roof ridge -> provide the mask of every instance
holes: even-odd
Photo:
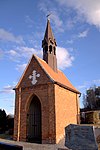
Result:
[[[43,63],[47,64],[50,68],[51,69],[52,69],[44,60],[35,55],[34,55],[39,64],[42,68],[51,81],[53,81],[54,83],[54,81],[50,75],[49,73],[48,75],[48,73],[44,67],[43,68],[43,64],[42,66],[38,59],[41,59],[39,60],[44,62]]]
[[[42,59],[36,55],[35,54],[36,59],[38,59],[44,63],[49,66],[49,67],[53,72],[57,74],[57,72],[56,72],[47,64],[45,60]],[[57,71],[60,71],[58,68]],[[43,67],[42,66],[42,68],[43,68]],[[62,71],[61,70],[61,72],[62,72]]]

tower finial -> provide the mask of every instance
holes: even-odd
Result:
[[[47,17],[47,20],[49,20],[49,16],[53,13],[49,13],[46,17]]]

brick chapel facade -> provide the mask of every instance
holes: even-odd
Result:
[[[15,88],[15,107],[14,128],[14,140],[21,141],[26,141],[38,143],[53,143],[51,144],[58,143],[64,137],[65,131],[65,127],[71,123],[77,124],[79,120],[78,118],[79,114],[79,96],[80,92],[75,88],[61,71],[57,69],[56,47],[57,45],[50,25],[50,21],[48,19],[45,33],[44,38],[42,42],[43,52],[43,60],[38,57],[35,55],[33,55],[28,64],[20,80]]]

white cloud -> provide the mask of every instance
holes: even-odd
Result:
[[[57,58],[58,62],[57,60],[58,64],[58,68],[63,70],[68,67],[71,67],[72,65],[72,63],[74,59],[74,57],[69,54],[68,50],[62,47],[57,47]]]
[[[43,51],[42,50],[38,50],[33,48],[25,47],[20,47],[15,50],[10,50],[8,53],[10,57],[10,59],[11,57],[13,61],[18,61],[19,59],[20,63],[21,61],[22,63],[24,58],[24,62],[26,62],[21,65],[18,64],[16,68],[18,71],[23,71],[25,68],[28,61],[31,57],[34,53],[35,54],[41,58],[42,58],[43,54]],[[61,69],[66,69],[68,67],[72,66],[72,63],[74,59],[74,57],[70,55],[69,51],[66,49],[62,47],[57,47],[57,56],[58,68]]]
[[[75,25],[77,21],[76,17],[75,18],[71,18],[70,20],[69,17],[67,21],[66,22],[66,29],[69,30],[73,28],[74,27],[74,23]]]
[[[20,62],[21,60],[21,59],[25,58],[26,60],[26,61],[30,59],[33,54],[35,54],[39,56],[40,57],[42,57],[42,50],[38,50],[33,48],[25,47],[16,47],[15,50],[12,49],[6,52],[7,55],[8,53],[8,57],[12,60],[16,62]]]
[[[27,15],[25,18],[25,20],[28,25],[28,27],[31,27],[29,28],[33,27],[34,22],[33,19],[29,18],[31,17]]]
[[[45,15],[50,14],[51,14],[49,18],[50,18],[51,22],[53,22],[55,27],[57,31],[62,32],[64,31],[63,25],[63,21],[61,19],[59,15],[59,10],[58,10],[52,5],[50,4],[52,4],[50,0],[50,2],[48,1],[43,2],[43,0],[40,4],[39,2],[39,8]]]
[[[77,86],[77,89],[81,90],[85,90],[85,91],[91,87],[95,86],[93,85],[99,86],[100,84],[100,79],[95,79],[90,81],[86,81],[81,85]]]
[[[58,68],[63,69],[67,68],[68,67],[72,66],[72,63],[74,59],[74,57],[70,55],[70,54],[67,49],[66,49],[62,47],[57,47],[57,51],[56,49],[57,53],[57,56]],[[24,57],[28,58],[29,60],[31,58],[32,54],[35,54],[41,58],[42,58],[43,53],[42,50],[37,50],[33,48],[23,47],[19,49],[21,50],[20,53],[21,51],[21,56]],[[25,68],[25,65],[27,64],[24,64],[18,67],[19,68]]]
[[[19,56],[19,55],[15,50],[11,50],[6,53],[10,54],[12,56]]]
[[[23,72],[27,65],[26,63],[24,64],[19,65],[19,64],[16,66],[16,70],[20,71],[18,72]]]
[[[82,90],[82,89],[86,89],[86,85],[82,84],[84,85],[81,85],[77,86],[77,89]]]
[[[2,58],[4,53],[3,52],[0,48],[0,58]]]
[[[57,47],[57,64],[59,69],[63,70],[67,68],[67,67],[71,67],[74,59],[74,57],[70,55],[70,54],[67,49],[66,49],[62,47]],[[19,63],[16,67],[16,70],[20,71],[18,72],[23,72],[27,65],[27,63],[23,63],[25,64],[20,64],[19,66]],[[42,57],[42,54],[40,50],[40,52],[34,51],[34,54],[39,55],[37,56]],[[30,50],[31,53],[31,49],[33,53],[33,48],[29,49],[31,48],[25,48],[26,51]]]
[[[29,59],[30,57],[31,59],[32,54],[35,54],[39,56],[40,58],[42,55],[42,50],[38,50],[33,48],[25,47],[20,47],[19,49],[18,47],[18,52],[21,53],[21,57],[24,57]]]
[[[82,18],[85,19],[86,22],[90,24],[94,25],[99,28],[100,28],[100,0],[55,0],[57,1],[63,6],[71,7],[72,8],[77,11],[77,15]]]
[[[84,31],[79,33],[78,37],[80,38],[84,38],[87,37],[88,33],[88,30],[86,30]]]
[[[57,58],[58,68],[63,70],[64,69],[68,68],[66,67],[71,67],[72,65],[72,63],[74,59],[74,57],[70,55],[70,54],[67,49],[66,49],[62,47],[57,47]],[[23,51],[22,50],[22,54],[23,56],[23,52],[30,56],[27,57],[31,58],[32,57],[28,57],[33,55],[31,54],[35,54],[42,58],[42,51],[38,51],[32,48],[30,48],[24,47]],[[18,65],[17,65],[16,69],[19,71],[23,71],[25,68],[27,64],[25,63],[26,64]]]
[[[90,29],[87,29],[77,34],[72,36],[72,39],[66,41],[67,44],[73,44],[74,42],[75,41],[82,38],[86,38],[88,36],[89,30]]]
[[[0,40],[6,42],[4,41],[9,42],[14,42],[20,44],[20,43],[24,43],[23,38],[20,36],[16,36],[12,33],[8,31],[7,31],[4,29],[0,28]]]
[[[50,17],[51,21],[54,21],[52,22],[56,25],[55,26],[59,32],[64,32],[63,23],[63,22],[60,18],[56,12],[57,11],[53,11]]]
[[[14,93],[13,89],[14,87],[14,85],[8,85],[4,87],[2,88],[4,89],[0,90],[0,93],[6,93],[11,94],[9,93]]]
[[[5,53],[9,59],[10,59],[15,62],[20,62],[21,55],[22,54],[16,51],[18,50],[14,50],[12,49],[10,50],[5,52]]]
[[[94,82],[92,83],[96,84],[100,84],[100,79],[96,79],[92,81]]]
[[[67,40],[68,45],[69,44],[73,44],[74,40],[72,38],[71,40]]]

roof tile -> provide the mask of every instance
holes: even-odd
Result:
[[[37,59],[41,66],[50,77],[51,79],[59,84],[62,84],[60,85],[64,86],[72,91],[77,92],[75,93],[80,93],[71,83],[63,73],[59,70],[56,72],[53,71],[53,70],[46,62],[35,55],[34,55],[36,59]]]

